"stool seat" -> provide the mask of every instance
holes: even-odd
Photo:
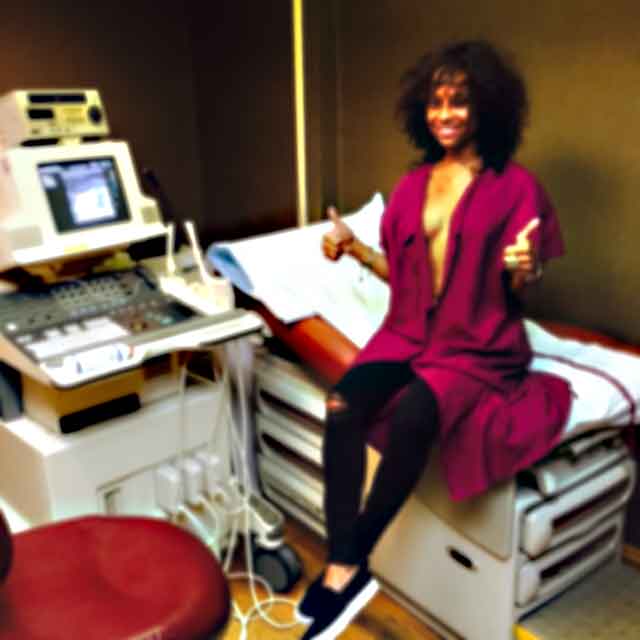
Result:
[[[117,516],[89,516],[47,525],[13,535],[13,563],[4,584],[0,585],[0,640],[189,640],[208,639],[227,622],[229,611],[229,594],[226,580],[217,560],[199,539],[175,525],[154,518]]]

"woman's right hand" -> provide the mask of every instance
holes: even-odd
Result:
[[[348,253],[356,238],[352,230],[342,221],[336,208],[331,205],[327,211],[328,217],[333,223],[333,228],[322,236],[322,249],[325,256],[331,260],[337,261],[344,253]]]

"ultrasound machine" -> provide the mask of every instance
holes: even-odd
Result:
[[[181,271],[173,255],[173,226],[164,223],[156,200],[142,193],[128,143],[108,139],[108,121],[97,90],[17,90],[0,97],[0,466],[2,477],[0,500],[15,530],[71,516],[101,512],[175,517],[180,511],[198,535],[207,529],[206,517],[190,511],[187,477],[192,499],[223,492],[232,472],[229,428],[215,428],[212,416],[233,411],[221,405],[238,401],[239,392],[225,393],[219,371],[243,351],[237,347],[258,340],[263,326],[259,315],[235,307],[231,284],[205,270],[192,223],[186,225],[192,248],[186,254],[190,263]],[[165,237],[168,255],[136,263],[126,251],[133,243]],[[271,530],[282,521],[280,515],[255,498],[252,522]],[[199,356],[210,366],[206,373],[185,373],[185,361]],[[221,546],[219,525],[216,546]]]
[[[146,360],[179,347],[215,342],[258,329],[259,321],[253,314],[233,308],[232,297],[222,298],[212,313],[204,314],[173,295],[167,295],[154,279],[141,268],[69,278],[62,275],[69,264],[78,264],[78,258],[91,259],[168,232],[155,201],[141,192],[127,142],[102,140],[108,131],[104,110],[96,91],[15,91],[0,101],[0,138],[4,144],[0,169],[0,271],[19,269],[38,276],[39,283],[4,295],[0,309],[0,356],[5,363],[43,384],[66,389],[137,366]]]

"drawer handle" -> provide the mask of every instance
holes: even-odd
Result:
[[[447,547],[447,551],[453,560],[464,567],[466,569],[471,571],[475,571],[476,567],[472,560],[468,556],[452,547]]]

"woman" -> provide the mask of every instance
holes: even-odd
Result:
[[[531,354],[522,321],[521,289],[540,278],[544,261],[563,254],[563,244],[554,210],[534,176],[511,159],[519,143],[527,111],[526,92],[521,78],[487,42],[464,42],[448,45],[423,57],[409,73],[397,108],[410,140],[424,152],[423,163],[400,180],[389,201],[381,223],[382,254],[361,243],[332,208],[328,213],[335,226],[323,239],[323,252],[334,261],[347,254],[390,283],[391,303],[383,324],[360,353],[354,365],[328,394],[324,450],[325,504],[329,549],[327,567],[307,591],[297,610],[301,617],[314,620],[303,638],[333,639],[377,591],[377,583],[368,570],[367,559],[379,537],[409,495],[424,469],[432,443],[438,437],[444,474],[452,498],[458,500],[473,496],[543,456],[558,440],[569,409],[569,387],[564,381],[550,375],[527,372]],[[366,443],[375,414],[399,391],[390,419],[382,458],[365,504],[360,510]]]

